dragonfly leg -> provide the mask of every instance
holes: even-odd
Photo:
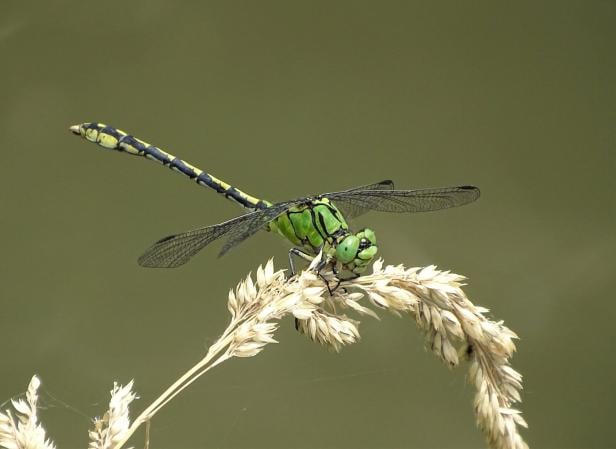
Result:
[[[318,271],[318,276],[323,280],[328,290],[330,296],[333,296],[333,293],[336,291],[340,284],[340,280],[337,280],[336,286],[332,288],[330,285],[329,281],[319,272]]]
[[[331,261],[322,253],[321,258],[315,268],[318,276],[322,279],[327,287],[330,296],[332,296],[334,292],[340,285],[340,279],[332,290],[328,281],[321,273],[321,272]],[[314,259],[314,257],[295,247],[289,250],[289,261],[291,272],[291,274],[293,277],[296,273],[295,265],[293,260],[293,256],[299,257],[299,258],[308,262],[312,262]]]
[[[318,276],[323,280],[331,297],[340,284],[339,280],[333,289],[332,289],[329,282],[321,272],[327,265],[331,263],[331,259],[326,256],[322,251],[323,247],[319,249],[321,256],[315,268]],[[335,272],[335,264],[333,264],[333,269]]]
[[[354,273],[354,274],[348,277],[344,278],[338,277],[338,278],[340,282],[345,281],[350,281],[356,279],[361,276],[358,274]]]
[[[315,268],[316,268],[317,272],[319,272],[325,268],[330,261],[323,251],[323,246],[319,247],[320,259],[317,264]]]
[[[337,284],[335,288],[333,289],[334,291],[338,289],[342,280],[339,275],[339,272],[337,268],[336,264],[334,264],[332,270],[334,275],[337,280]],[[343,291],[346,292],[346,289],[343,288]]]
[[[348,277],[341,277],[336,265],[334,264],[332,269],[333,273],[336,278],[337,282],[335,288],[331,289],[328,283],[328,289],[330,290],[330,294],[331,294],[337,290],[340,286],[342,282],[346,281],[350,281],[356,279],[361,276],[359,274],[355,273]],[[347,292],[347,289],[344,287],[342,287],[343,292]]]
[[[313,259],[313,257],[299,249],[294,247],[289,250],[289,261],[291,272],[291,274],[293,277],[296,273],[295,265],[293,260],[293,256],[299,257],[299,258],[308,262],[311,262]]]

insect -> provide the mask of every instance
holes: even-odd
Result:
[[[481,193],[477,187],[468,185],[431,189],[409,190],[395,190],[393,182],[388,180],[340,191],[275,203],[253,197],[198,168],[154,146],[117,129],[101,123],[84,123],[70,127],[72,132],[107,149],[114,150],[156,161],[186,176],[198,184],[213,189],[248,210],[245,214],[221,223],[165,237],[155,243],[137,260],[141,266],[170,268],[183,265],[193,256],[215,240],[227,238],[219,255],[222,255],[260,230],[267,230],[278,234],[290,241],[294,246],[289,252],[291,271],[295,273],[293,256],[310,261],[321,252],[325,264],[330,263],[336,276],[342,272],[349,272],[352,278],[359,276],[374,258],[378,250],[376,236],[373,230],[365,228],[356,232],[350,231],[347,221],[371,210],[386,212],[426,212],[464,205],[476,200]]]

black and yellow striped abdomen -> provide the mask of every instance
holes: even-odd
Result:
[[[123,131],[101,123],[84,123],[70,128],[73,133],[80,135],[90,141],[108,149],[122,152],[156,161],[186,176],[198,184],[212,189],[248,209],[260,209],[268,207],[271,203],[251,196],[208,173],[171,154],[166,152]]]

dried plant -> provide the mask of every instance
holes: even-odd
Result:
[[[486,317],[487,309],[476,306],[469,300],[461,288],[464,277],[447,271],[439,271],[433,266],[405,269],[402,265],[382,267],[382,260],[373,265],[373,273],[354,280],[345,286],[360,291],[351,295],[344,293],[334,295],[335,300],[362,313],[371,313],[356,302],[366,294],[373,305],[398,313],[406,312],[414,316],[419,327],[425,332],[428,345],[434,353],[451,367],[458,366],[460,353],[467,353],[470,360],[470,379],[476,389],[474,404],[477,423],[485,434],[489,444],[492,448],[523,449],[528,447],[520,435],[518,426],[528,427],[518,410],[511,407],[514,403],[521,402],[522,376],[510,366],[509,360],[516,348],[513,339],[517,338],[516,334],[499,322],[492,321]]]
[[[100,418],[94,418],[94,429],[89,431],[89,439],[90,437],[89,449],[110,449],[116,446],[118,442],[122,440],[128,431],[130,423],[129,416],[129,404],[136,398],[136,394],[132,391],[133,383],[132,381],[125,386],[121,386],[116,383],[110,393],[111,397],[108,411]]]
[[[346,309],[379,318],[373,310],[359,303],[364,297],[374,306],[397,314],[410,313],[425,333],[430,349],[451,367],[458,366],[461,352],[468,354],[470,361],[470,377],[477,390],[474,403],[478,426],[483,430],[491,447],[499,449],[524,449],[528,447],[519,434],[519,426],[527,427],[520,412],[512,408],[513,403],[520,402],[521,376],[508,364],[515,347],[513,340],[517,336],[500,322],[491,321],[486,316],[487,309],[473,305],[468,299],[461,288],[464,277],[447,271],[438,271],[434,266],[407,269],[400,265],[383,267],[382,261],[377,261],[372,268],[374,273],[344,282],[331,294],[324,280],[332,286],[338,282],[332,273],[315,273],[318,256],[308,269],[289,279],[285,277],[283,270],[275,271],[271,260],[263,267],[258,267],[255,284],[250,274],[228,295],[228,307],[232,320],[217,342],[212,345],[203,359],[170,387],[136,419],[126,435],[126,440],[143,422],[148,422],[155,413],[185,388],[211,368],[233,357],[251,357],[262,351],[267,344],[276,342],[273,336],[277,328],[277,321],[288,315],[295,317],[297,329],[313,340],[337,351],[359,339],[358,322],[339,312]],[[115,447],[119,449],[125,440]]]
[[[46,437],[44,428],[38,422],[37,412],[38,390],[40,386],[40,381],[36,375],[32,377],[25,395],[25,400],[21,399],[11,401],[15,416],[8,408],[4,413],[0,412],[0,447],[6,449],[55,449],[54,444]]]
[[[520,413],[511,406],[520,401],[521,377],[508,363],[515,349],[515,334],[501,323],[486,318],[487,310],[470,302],[461,288],[464,277],[447,271],[439,271],[434,266],[406,269],[403,265],[383,267],[382,260],[374,264],[372,273],[352,280],[343,281],[331,294],[328,287],[338,282],[331,272],[315,272],[318,257],[308,269],[293,277],[286,278],[283,270],[274,271],[272,260],[256,271],[256,284],[250,274],[227,296],[231,321],[221,336],[209,349],[206,356],[174,383],[136,418],[129,428],[128,405],[135,397],[131,390],[132,382],[125,387],[114,386],[110,409],[102,419],[95,421],[95,429],[90,432],[90,449],[120,449],[137,429],[152,418],[166,404],[211,368],[233,357],[251,357],[262,351],[267,344],[273,343],[278,320],[289,315],[295,317],[297,329],[313,340],[336,351],[359,340],[358,322],[340,312],[348,310],[378,318],[374,310],[360,303],[365,298],[372,305],[399,315],[405,313],[412,315],[425,334],[428,347],[451,368],[459,365],[461,354],[467,354],[470,362],[470,379],[477,391],[474,402],[477,424],[484,432],[491,448],[498,449],[528,449],[519,432],[519,426],[527,427]],[[13,434],[9,424],[14,422],[8,413],[0,418],[0,446]],[[53,448],[49,442],[46,446],[18,446],[4,443],[4,448]],[[13,404],[23,415],[34,408]]]

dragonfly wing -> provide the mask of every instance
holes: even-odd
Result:
[[[480,195],[479,188],[472,186],[457,186],[444,188],[411,190],[368,190],[357,189],[323,195],[334,201],[344,211],[351,211],[350,219],[362,213],[372,210],[384,212],[409,213],[433,211],[443,209],[465,205],[478,199]]]
[[[174,235],[168,236],[158,241],[145,252],[138,260],[139,265],[146,267],[169,268],[177,267],[186,263],[189,259],[206,246],[215,240],[225,235],[236,233],[240,233],[249,226],[254,219],[254,215],[259,215],[263,211],[259,210],[235,218],[222,223],[189,231]]]
[[[390,180],[385,180],[380,182],[352,188],[344,191],[326,194],[321,195],[335,201],[336,206],[340,209],[344,216],[349,219],[362,215],[372,208],[366,207],[367,203],[365,201],[361,201],[361,195],[357,198],[357,193],[365,191],[394,191],[394,183]]]
[[[350,192],[368,190],[390,190],[388,191],[394,190],[394,182],[391,180],[384,180],[379,182],[356,187],[348,189],[342,192],[337,193]]]
[[[259,210],[259,214],[252,215],[248,220],[245,226],[239,227],[230,232],[226,242],[220,252],[219,257],[223,255],[231,249],[265,227],[270,222],[282,214],[291,207],[307,200],[303,198],[296,200],[275,204],[265,209]]]
[[[248,213],[222,223],[185,232],[163,238],[150,247],[138,260],[139,265],[146,267],[167,268],[175,268],[188,262],[190,258],[214,241],[224,236],[228,237],[227,241],[219,255],[223,255],[230,249],[262,229],[269,222],[285,211],[291,205],[302,201],[298,200],[294,202],[280,203],[268,208]]]

